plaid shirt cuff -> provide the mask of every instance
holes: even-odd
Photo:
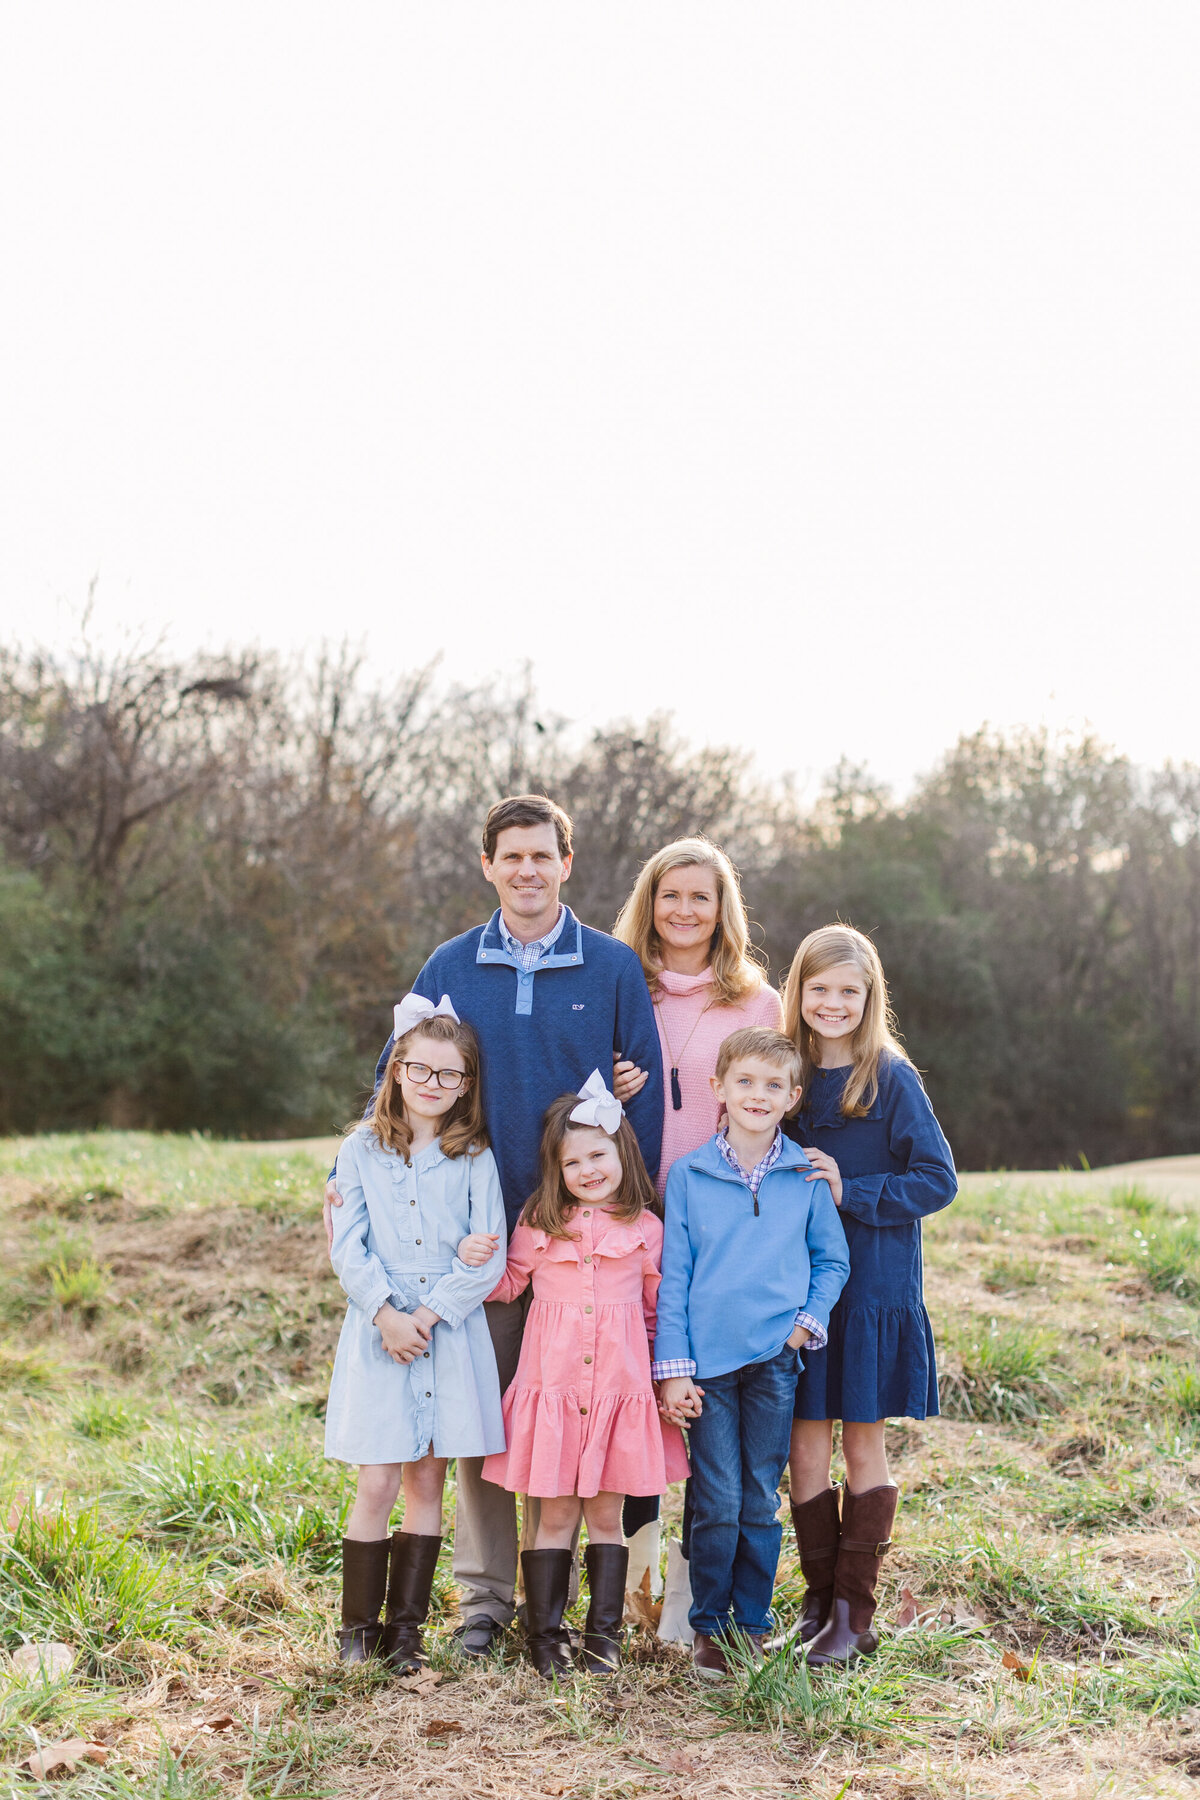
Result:
[[[806,1347],[814,1350],[826,1347],[828,1340],[827,1331],[815,1318],[802,1311],[797,1314],[795,1326],[809,1330],[810,1340]]]
[[[690,1359],[671,1359],[659,1362],[652,1362],[651,1374],[654,1381],[682,1378],[691,1378],[695,1376],[697,1367],[695,1361]]]

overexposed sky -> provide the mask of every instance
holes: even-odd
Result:
[[[1200,756],[1195,696],[1200,655],[1200,12],[1193,0],[855,4],[529,0],[150,4],[40,4],[5,8],[0,25],[0,630],[59,641],[96,574],[101,628],[133,620],[183,645],[363,638],[383,674],[443,652],[446,674],[467,681],[530,656],[547,706],[587,723],[671,708],[684,734],[746,744],[765,769],[812,775],[846,752],[900,785],[980,722],[1090,723],[1142,761]]]

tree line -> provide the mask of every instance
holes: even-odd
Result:
[[[0,651],[0,1130],[28,1132],[109,1124],[257,1136],[329,1132],[356,1110],[391,1009],[434,944],[484,917],[494,898],[477,873],[481,815],[504,792],[548,792],[576,821],[577,857],[567,895],[584,921],[609,929],[645,855],[676,836],[707,832],[738,864],[761,946],[777,982],[806,931],[838,917],[874,936],[889,975],[901,1028],[963,1167],[1053,1166],[1200,1150],[1200,769],[1141,770],[1091,736],[983,730],[960,739],[902,801],[844,762],[812,806],[755,777],[743,752],[680,742],[666,716],[606,726],[581,739],[569,721],[540,709],[527,674],[470,687],[443,681],[432,666],[379,686],[345,647],[300,664],[260,651],[188,658],[140,647]]]

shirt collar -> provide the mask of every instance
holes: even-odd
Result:
[[[777,1126],[773,1141],[763,1156],[750,1172],[745,1171],[728,1141],[727,1128],[722,1128],[716,1135],[716,1143],[727,1164],[755,1195],[762,1179],[782,1154],[784,1143],[782,1130]]]
[[[556,923],[543,937],[528,944],[523,944],[512,935],[506,925],[502,911],[498,915],[498,929],[504,949],[511,955],[518,957],[536,947],[541,955],[547,953],[560,936],[564,927],[566,916],[565,907],[560,903]]]

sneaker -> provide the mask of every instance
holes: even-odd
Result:
[[[707,1680],[717,1681],[727,1678],[729,1671],[724,1651],[715,1639],[698,1632],[694,1634],[693,1649],[693,1664],[698,1675]]]

